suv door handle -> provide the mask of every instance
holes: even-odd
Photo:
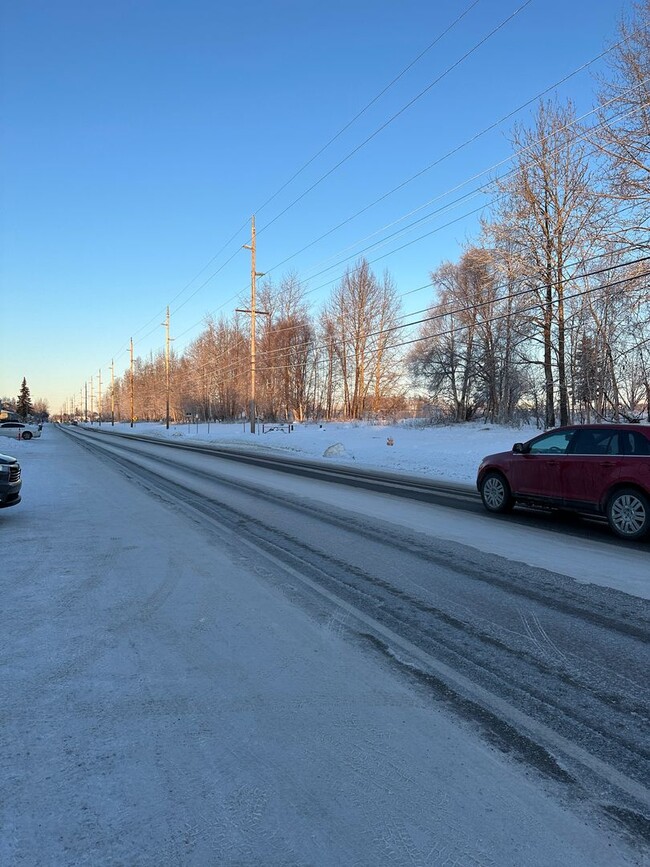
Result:
[[[612,467],[616,466],[615,462],[613,461],[603,461],[601,465],[604,467]]]

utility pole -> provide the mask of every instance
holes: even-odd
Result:
[[[134,370],[133,347],[133,340],[131,337],[130,342],[130,427],[133,428],[134,422]]]
[[[331,335],[329,339],[328,360],[328,375],[326,399],[326,419],[330,422],[332,413],[333,387],[333,341]]]
[[[251,305],[250,310],[237,309],[237,312],[249,313],[251,317],[251,362],[249,415],[250,419],[250,433],[255,434],[256,414],[256,315],[270,315],[268,312],[256,310],[256,278],[264,276],[264,272],[256,272],[256,245],[255,216],[252,215],[251,244],[244,244],[243,248],[251,250]]]
[[[87,381],[84,384],[84,393],[85,397],[84,402],[84,420],[86,424],[88,421],[88,396]]]
[[[205,406],[205,410],[207,418],[207,433],[210,433],[211,402],[210,395],[210,391],[208,383],[208,370],[207,365],[203,368],[204,380]]]
[[[101,369],[99,369],[99,374],[98,397],[98,405],[99,425],[101,428],[102,416],[102,380]]]
[[[91,376],[90,381],[91,388],[90,411],[91,417],[90,422],[92,427],[93,421],[93,416],[94,394],[94,389],[93,376]]]
[[[165,355],[166,389],[166,429],[168,430],[170,426],[170,315],[169,306],[166,307],[166,320],[163,324],[166,330]]]
[[[112,358],[111,365],[111,426],[114,426],[115,415],[114,408],[114,361]]]

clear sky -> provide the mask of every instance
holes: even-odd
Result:
[[[317,310],[345,268],[364,252],[378,273],[389,270],[409,312],[429,304],[428,274],[444,260],[457,258],[463,242],[476,236],[478,210],[490,197],[470,195],[511,152],[508,137],[514,120],[530,123],[534,104],[446,158],[451,151],[593,59],[616,41],[619,18],[632,9],[626,0],[294,0],[251,0],[244,5],[211,0],[90,0],[5,0],[0,7],[1,282],[0,395],[15,397],[25,375],[33,398],[46,398],[55,413],[101,369],[106,384],[112,358],[117,376],[127,369],[130,336],[140,357],[164,347],[164,307],[171,305],[171,332],[178,352],[200,333],[206,314],[230,314],[249,291],[250,254],[240,247],[250,239],[250,215],[256,213],[258,269],[278,280],[291,270],[304,279]],[[599,60],[551,91],[573,99],[580,114],[594,108]],[[352,216],[435,162],[430,169],[352,220]],[[413,65],[379,97],[409,64]],[[377,96],[370,107],[345,128]]]

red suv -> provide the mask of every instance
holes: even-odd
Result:
[[[650,533],[650,426],[635,424],[572,425],[553,429],[525,443],[515,443],[512,451],[491,455],[483,459],[478,470],[477,485],[485,508],[492,512],[508,512],[517,503],[606,515],[611,529],[624,539],[639,539]]]

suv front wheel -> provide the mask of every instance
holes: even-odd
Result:
[[[498,513],[505,513],[511,511],[515,504],[509,485],[504,476],[498,472],[487,472],[481,481],[480,486],[480,493],[484,506],[488,511]]]
[[[607,505],[607,516],[610,527],[615,534],[624,539],[633,540],[644,538],[650,531],[650,502],[644,494],[633,488],[625,488],[617,491],[609,498]]]

